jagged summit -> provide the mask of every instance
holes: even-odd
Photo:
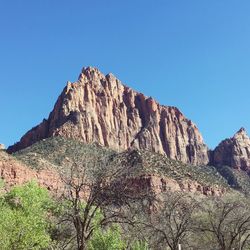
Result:
[[[83,67],[83,68],[80,75],[79,76],[78,80],[81,82],[84,82],[92,80],[105,78],[105,75],[100,72],[98,68],[89,66],[87,67]]]
[[[248,137],[248,135],[246,129],[243,127],[241,127],[235,134],[233,137],[233,138],[244,137]]]
[[[56,136],[61,136],[79,140],[85,143],[91,143],[95,142],[100,145],[119,151],[123,151],[132,148],[157,152],[165,155],[172,159],[195,165],[205,165],[210,163],[216,166],[227,165],[232,167],[249,171],[250,169],[250,140],[245,129],[241,128],[232,138],[222,141],[214,151],[209,152],[198,129],[195,124],[184,116],[178,108],[169,106],[164,106],[155,101],[152,97],[148,97],[126,86],[111,73],[106,75],[102,74],[96,67],[87,67],[82,69],[78,81],[72,83],[68,81],[65,88],[64,88],[48,118],[43,120],[41,124],[32,129],[25,134],[18,143],[8,148],[8,152],[14,152],[29,146],[36,142],[45,138]]]
[[[79,75],[78,79],[81,84],[81,82],[84,83],[90,81],[97,80],[101,80],[110,79],[119,81],[115,76],[113,73],[109,73],[105,75],[97,68],[95,67],[90,66],[86,67],[83,67],[83,68],[80,75]]]
[[[244,170],[250,173],[250,139],[245,129],[241,128],[232,138],[224,140],[215,148],[213,155],[213,161],[214,165],[220,166],[225,165],[231,166],[231,167]]]
[[[239,133],[243,133],[241,132],[246,133],[246,129],[243,127],[242,127],[236,132]]]
[[[68,82],[58,99],[48,119],[44,120],[41,124],[26,133],[18,143],[8,149],[9,152],[14,152],[31,145],[37,141],[48,137],[60,135],[66,137],[80,140],[86,143],[96,142],[104,146],[114,149],[118,151],[122,151],[132,147],[140,149],[144,149],[164,154],[173,159],[196,165],[204,164],[208,164],[208,150],[198,129],[194,123],[188,119],[175,107],[163,106],[159,104],[152,98],[139,93],[124,85],[112,74],[104,75],[97,68],[91,67],[87,67],[82,70],[77,82]]]

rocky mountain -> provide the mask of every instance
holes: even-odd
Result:
[[[230,166],[237,169],[241,169],[250,173],[250,139],[246,132],[245,128],[241,128],[232,138],[224,140],[216,147],[212,154],[211,160],[213,165],[218,166],[224,166],[222,165]]]
[[[124,85],[112,74],[104,75],[97,69],[89,67],[83,69],[77,81],[73,83],[69,82],[63,90],[48,118],[25,134],[18,143],[8,148],[9,155],[5,152],[4,147],[0,145],[0,178],[4,179],[8,186],[20,184],[32,179],[37,180],[39,184],[56,193],[60,193],[63,188],[61,177],[61,170],[65,174],[70,168],[68,164],[77,160],[81,163],[84,157],[108,157],[110,166],[124,164],[124,181],[137,192],[141,189],[151,189],[155,194],[168,191],[185,191],[205,195],[220,196],[232,188],[245,193],[250,194],[250,139],[243,127],[232,138],[222,141],[214,151],[209,151],[198,129],[192,121],[187,119],[177,108],[161,105],[153,99],[135,91]]]
[[[44,119],[42,123],[29,131],[23,136],[19,142],[9,148],[7,152],[14,152],[27,147],[38,141],[48,137],[59,136],[81,140],[82,142],[89,143],[94,142],[118,151],[122,151],[131,148],[147,150],[164,154],[170,158],[195,165],[205,165],[209,162],[208,155],[208,150],[198,129],[194,123],[188,119],[175,107],[163,106],[159,104],[153,99],[135,91],[124,85],[112,74],[104,75],[96,68],[89,67],[83,69],[77,81],[73,83],[69,82],[59,97],[48,119]]]
[[[244,129],[239,130],[232,138],[224,140],[214,151],[209,151],[197,127],[192,121],[188,119],[175,107],[161,105],[152,98],[137,92],[121,83],[114,75],[110,74],[105,75],[95,68],[89,67],[83,69],[77,81],[72,83],[68,82],[65,88],[64,88],[48,118],[25,134],[18,143],[8,148],[8,152],[12,153],[25,148],[43,139],[56,136],[62,136],[66,138],[76,139],[86,143],[96,143],[119,152],[132,148],[160,153],[172,159],[194,165],[206,165],[209,163],[215,166],[219,166],[226,165],[235,168],[250,171],[250,139]]]

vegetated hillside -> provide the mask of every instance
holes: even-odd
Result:
[[[221,175],[225,178],[230,186],[235,189],[245,194],[246,195],[250,195],[250,177],[247,172],[246,172],[242,170],[232,168],[228,166],[220,166],[222,167],[217,167],[217,169]]]
[[[69,162],[78,162],[83,159],[86,155],[90,155],[95,156],[99,158],[111,156],[115,152],[107,148],[102,147],[97,144],[85,144],[81,142],[74,140],[70,139],[66,139],[62,137],[54,137],[42,140],[23,150],[17,152],[13,155],[18,159],[24,162],[31,167],[35,169],[43,168],[48,163],[55,168],[61,166],[67,167],[69,164]]]
[[[183,249],[198,250],[209,249],[207,250],[219,249],[216,236],[217,230],[213,236],[213,228],[222,221],[223,225],[222,235],[231,235],[231,228],[237,227],[240,219],[250,227],[248,199],[239,193],[234,191],[228,184],[241,191],[250,189],[244,188],[249,181],[243,173],[228,167],[218,168],[207,166],[192,166],[168,158],[160,154],[132,149],[119,153],[95,144],[87,144],[74,140],[61,137],[52,137],[34,144],[30,147],[16,153],[10,157],[31,166],[33,172],[39,172],[46,167],[58,171],[71,168],[73,162],[83,166],[93,168],[95,164],[85,165],[80,163],[88,162],[92,159],[106,159],[107,165],[103,165],[102,171],[108,168],[124,168],[121,176],[111,178],[112,182],[105,186],[105,181],[102,177],[111,175],[101,175],[102,180],[101,185],[97,185],[98,181],[94,183],[88,197],[92,197],[96,190],[100,196],[92,203],[92,207],[99,203],[104,204],[101,208],[106,217],[117,215],[125,221],[118,222],[118,232],[124,242],[133,244],[137,241],[143,245],[145,241],[149,248],[126,248],[132,250],[139,249],[166,250],[166,242],[170,242],[168,238],[162,241],[162,232],[168,237],[174,238],[178,233],[179,225],[188,225],[184,235],[177,239],[177,243],[181,242]],[[66,220],[67,224],[61,224],[49,233],[58,249],[83,249],[75,247],[77,243],[71,240],[76,233],[73,223]],[[69,214],[75,216],[71,206],[66,210],[52,218],[59,223],[64,222]],[[230,215],[223,222],[227,208],[231,209]],[[210,232],[206,232],[208,222],[212,222]],[[104,234],[107,227],[106,225],[101,230],[100,235]],[[61,196],[71,201],[72,196]],[[81,206],[83,213],[89,210]],[[238,237],[235,242],[233,246],[238,246]],[[96,238],[94,233],[89,241]],[[60,198],[56,202],[66,202]],[[109,230],[114,228],[111,222]],[[247,246],[241,249],[248,249],[250,242]],[[171,228],[173,234],[168,233]],[[239,239],[240,243],[245,235]],[[147,192],[138,192],[145,189]],[[67,241],[68,247],[64,246]],[[106,189],[106,193],[101,192]],[[71,202],[67,204],[75,204]]]
[[[213,187],[219,190],[225,190],[229,188],[227,181],[217,170],[216,168],[208,166],[196,167],[177,161],[168,158],[161,154],[133,149],[118,153],[107,148],[94,144],[87,144],[74,140],[61,137],[52,137],[36,143],[29,147],[14,154],[16,158],[35,169],[41,169],[48,166],[55,168],[69,168],[69,162],[79,162],[84,161],[84,157],[89,156],[99,158],[99,159],[105,157],[108,161],[108,165],[115,167],[117,164],[121,164],[128,170],[124,172],[127,178],[137,178],[143,176],[158,178],[156,182],[162,181],[167,183],[171,182],[171,185],[179,185],[178,188],[185,189],[192,189],[191,185],[195,186],[193,191],[197,191],[203,192],[202,187],[206,187],[206,191]]]

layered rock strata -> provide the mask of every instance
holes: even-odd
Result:
[[[104,75],[96,68],[89,67],[83,69],[79,77],[78,81],[73,83],[69,82],[59,97],[48,119],[46,119],[40,124],[26,133],[17,144],[8,148],[8,152],[14,152],[29,146],[42,139],[53,136],[62,136],[75,139],[80,140],[86,143],[95,142],[101,145],[114,149],[118,151],[122,151],[132,147],[140,149],[144,149],[164,154],[173,159],[196,165],[208,164],[208,150],[198,129],[192,121],[188,119],[175,107],[163,106],[159,104],[153,99],[135,91],[124,85],[112,74]]]
[[[20,185],[32,180],[37,181],[39,185],[43,186],[54,193],[61,193],[63,189],[63,184],[58,173],[51,169],[45,169],[36,170],[32,169],[3,152],[0,152],[0,180],[2,179],[4,181],[6,189],[8,189],[12,186],[16,185]]]

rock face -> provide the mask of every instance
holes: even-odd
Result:
[[[250,173],[250,139],[246,132],[244,128],[242,128],[231,138],[223,141],[217,146],[212,154],[212,163],[216,166],[221,166],[225,165],[230,166],[237,169],[241,169]]]
[[[184,192],[193,193],[201,195],[212,196],[222,196],[225,192],[226,194],[226,189],[215,185],[215,186],[202,185],[196,181],[192,181],[188,180],[179,182],[173,179],[165,177],[154,175],[143,175],[145,176],[140,176],[135,178],[127,179],[125,181],[125,185],[126,185],[131,188],[132,191],[137,194],[145,190],[149,190],[153,192],[155,195],[170,191],[175,192]]]
[[[89,67],[83,69],[77,82],[72,83],[68,82],[62,93],[59,97],[54,107],[47,120],[43,120],[41,124],[27,132],[18,143],[8,149],[9,152],[14,152],[29,146],[34,143],[42,139],[53,136],[62,136],[79,140],[87,143],[96,142],[104,146],[120,151],[125,150],[131,147],[148,150],[165,154],[170,158],[195,165],[208,164],[208,150],[198,129],[193,122],[189,120],[175,107],[161,106],[153,99],[135,91],[124,85],[112,74],[104,75],[96,68]]]
[[[56,170],[51,167],[45,167],[37,169],[32,169],[27,165],[13,157],[4,152],[0,152],[0,179],[3,179],[5,184],[5,189],[8,190],[13,186],[17,185],[21,185],[28,182],[32,180],[36,181],[39,185],[49,190],[53,195],[60,196],[65,190],[65,184],[62,180],[60,174]],[[124,189],[123,185],[125,185],[131,194],[137,194],[141,192],[144,193],[145,191],[152,192],[156,195],[166,192],[170,191],[177,191],[193,193],[200,195],[213,196],[220,196],[227,192],[225,188],[217,186],[202,185],[196,181],[191,180],[179,181],[164,176],[160,176],[152,174],[148,174],[146,175],[139,175],[135,177],[130,177],[122,179],[122,182],[117,183],[117,188],[121,187],[123,191]]]
[[[12,186],[16,185],[20,185],[32,180],[36,181],[42,186],[50,190],[54,193],[61,193],[63,189],[63,184],[58,173],[52,169],[48,169],[34,170],[25,165],[14,158],[3,152],[0,152],[0,179],[4,180],[6,188],[8,189]]]
[[[4,144],[0,144],[0,150],[4,150],[5,148]]]

